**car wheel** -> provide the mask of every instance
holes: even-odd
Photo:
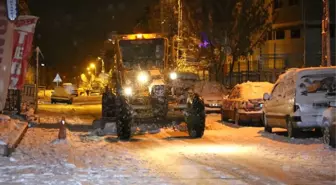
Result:
[[[234,122],[236,125],[240,125],[240,117],[239,119],[240,116],[238,110],[235,110],[235,112],[234,116],[235,114],[234,118]]]
[[[325,128],[323,128],[323,140],[324,144],[328,145],[334,148],[336,147],[336,143],[335,139],[333,139],[331,135],[331,131],[330,128],[331,128],[330,124],[328,120],[324,120],[323,123],[324,126],[325,124]]]
[[[265,132],[272,133],[272,127],[269,126],[267,120],[266,114],[264,112],[263,114],[263,118],[262,122],[263,120],[264,130]]]
[[[298,132],[298,129],[296,128],[294,128],[293,123],[290,118],[287,118],[286,120],[287,130],[288,136],[289,138],[293,138],[297,136]]]
[[[227,119],[224,114],[224,110],[222,108],[221,110],[221,120],[222,122],[227,121]]]

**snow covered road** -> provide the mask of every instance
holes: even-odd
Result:
[[[57,137],[58,129],[30,128],[14,154],[10,158],[0,157],[0,184],[148,184],[273,184],[336,184],[336,151],[324,146],[320,138],[311,137],[296,139],[289,139],[282,134],[281,130],[275,134],[264,133],[262,128],[254,127],[236,127],[230,124],[222,124],[218,122],[220,115],[208,115],[206,124],[207,129],[203,138],[199,139],[190,139],[186,133],[169,129],[161,129],[161,133],[138,135],[134,136],[132,140],[127,142],[118,141],[115,136],[109,135],[102,137],[89,136],[84,130],[79,132],[68,132],[67,143],[61,143],[57,144],[53,142]],[[83,118],[84,113],[79,108],[72,112],[65,115],[74,123],[85,124],[95,116]],[[95,115],[95,108],[89,109],[91,114]],[[45,118],[41,115],[44,120],[52,121],[52,118]],[[77,119],[71,120],[70,114]]]

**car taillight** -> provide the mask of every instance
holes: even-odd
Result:
[[[253,109],[254,109],[254,104],[253,104],[248,101],[244,102],[242,102],[244,109],[248,110]]]

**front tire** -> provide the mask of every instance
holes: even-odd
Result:
[[[235,110],[234,118],[234,122],[236,125],[240,125],[240,116],[238,110]]]
[[[265,132],[272,133],[272,127],[269,126],[267,120],[266,114],[264,112],[263,114],[263,118],[262,122],[263,120],[264,130]]]
[[[117,134],[119,139],[122,140],[129,140],[131,137],[131,126],[130,121],[122,121],[118,120],[117,123]]]
[[[188,132],[189,136],[193,138],[200,138],[204,135],[205,125],[205,119],[200,116],[192,115],[191,115],[187,118],[186,123],[187,121]]]
[[[293,124],[292,120],[288,117],[286,120],[287,130],[288,136],[289,138],[293,138],[297,137],[299,130],[293,126]]]
[[[223,108],[222,110],[221,108],[221,120],[222,122],[227,121],[227,117],[225,117],[224,112]]]

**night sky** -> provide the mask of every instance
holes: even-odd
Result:
[[[44,63],[49,67],[55,68],[57,72],[71,76],[78,75],[84,71],[89,62],[90,58],[94,58],[98,57],[104,41],[107,37],[108,33],[112,31],[117,31],[120,33],[132,33],[134,27],[138,21],[145,13],[145,8],[150,4],[156,3],[158,0],[29,0],[29,7],[31,14],[40,17],[39,21],[36,28],[34,44],[39,46],[45,58]]]

